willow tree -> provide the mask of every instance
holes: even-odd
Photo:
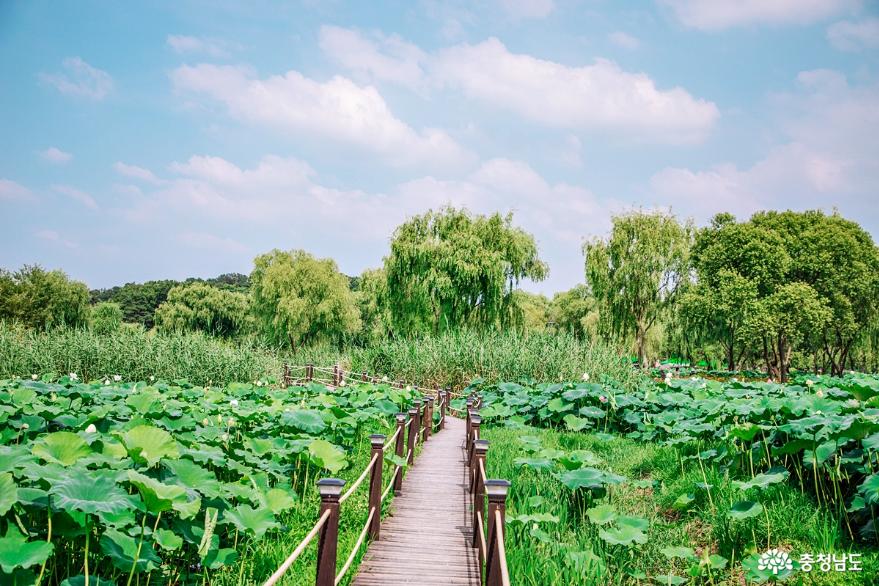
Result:
[[[169,292],[166,301],[156,309],[155,322],[159,330],[172,331],[202,331],[211,335],[230,338],[240,336],[250,329],[249,299],[247,295],[237,291],[220,289],[202,282],[194,282],[173,287]]]
[[[389,256],[384,259],[388,288],[388,303],[395,331],[405,335],[421,332],[439,332],[464,326],[483,327],[510,323],[513,316],[513,290],[522,279],[543,280],[548,272],[546,264],[540,260],[534,238],[526,232],[512,225],[512,215],[475,216],[466,211],[450,207],[413,217],[395,230]]]
[[[614,217],[611,235],[607,240],[597,239],[586,243],[583,248],[586,259],[586,279],[599,304],[601,329],[605,334],[620,340],[634,340],[639,365],[646,366],[646,347],[649,333],[663,313],[675,300],[682,284],[689,280],[688,256],[692,238],[691,224],[681,225],[673,215],[661,212],[636,211]]]
[[[293,348],[318,340],[339,341],[360,329],[360,318],[355,298],[349,287],[348,278],[339,272],[336,263],[331,259],[317,259],[303,250],[281,251],[277,249],[254,259],[254,269],[250,276],[252,310],[268,342]]]

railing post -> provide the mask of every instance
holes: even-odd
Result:
[[[422,425],[421,421],[422,411],[422,403],[421,399],[414,399],[413,404],[416,410],[414,431],[415,433],[415,444],[419,443],[419,440],[422,433]]]
[[[369,500],[369,505],[367,515],[374,507],[375,509],[369,531],[370,538],[373,540],[378,540],[380,535],[381,515],[381,504],[383,461],[383,445],[387,437],[382,434],[372,434],[369,437],[371,443],[372,453],[371,459],[377,457],[376,461],[372,468],[370,477]]]
[[[405,440],[405,431],[404,429],[407,415],[404,411],[396,414],[397,432],[397,436],[395,448],[395,455],[399,458],[404,458]],[[401,495],[402,491],[403,470],[402,468],[397,471],[395,467],[396,476],[394,480],[394,488],[393,488],[395,496]]]
[[[475,413],[471,415],[471,441],[468,447],[468,462],[471,467],[471,471],[474,464],[474,445],[479,438],[478,434],[481,422],[481,416]]]
[[[431,396],[424,396],[425,404],[425,414],[423,422],[423,439],[425,443],[431,435],[433,418],[433,410],[434,398]]]
[[[418,412],[417,408],[413,407],[408,410],[410,420],[409,423],[407,442],[408,453],[407,464],[412,466],[415,456],[416,434],[418,433],[417,416]]]
[[[318,481],[317,485],[321,500],[320,517],[329,509],[329,516],[319,533],[317,556],[317,567],[316,586],[334,586],[335,581],[337,554],[339,514],[339,498],[345,484],[344,480],[333,478],[325,478]]]
[[[310,363],[306,365],[306,380],[307,382],[311,382],[313,380],[314,376],[314,365]]]
[[[485,487],[488,499],[488,534],[487,543],[488,551],[486,557],[486,577],[485,582],[486,586],[502,586],[498,540],[498,529],[494,512],[499,511],[502,525],[501,530],[505,521],[505,505],[510,483],[506,480],[486,480]]]
[[[471,436],[471,411],[473,404],[473,399],[469,397],[466,401],[466,446],[468,450],[472,439]]]
[[[285,362],[283,366],[283,379],[282,384],[283,388],[287,388],[290,384],[290,371],[288,363]]]
[[[472,547],[480,547],[480,542],[478,534],[479,529],[477,519],[477,514],[480,514],[483,520],[483,525],[487,524],[485,513],[485,489],[480,472],[479,465],[480,461],[484,464],[485,458],[489,445],[488,440],[476,440],[474,446],[475,462],[470,488],[472,496],[473,510],[473,526]]]
[[[338,386],[339,382],[339,366],[338,364],[334,364],[333,369],[333,376],[332,380],[333,382],[333,386]]]
[[[368,375],[366,370],[365,369],[362,373],[361,380],[363,382],[367,382],[368,380]]]
[[[446,391],[442,391],[441,400],[441,408],[440,419],[439,430],[443,430],[445,423],[445,416],[447,411],[449,399],[449,393]]]

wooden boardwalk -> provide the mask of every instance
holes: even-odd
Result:
[[[382,522],[380,538],[370,544],[352,586],[389,586],[399,584],[480,586],[478,551],[470,546],[472,532],[470,495],[467,486],[467,472],[464,449],[466,426],[465,421],[446,415],[445,429],[432,435],[403,481],[402,495],[393,499],[389,516]]]

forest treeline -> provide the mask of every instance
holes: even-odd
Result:
[[[131,326],[164,332],[199,331],[219,338],[250,341],[291,352],[315,344],[364,347],[396,339],[409,339],[458,331],[565,332],[583,340],[598,340],[613,345],[643,366],[668,356],[732,371],[759,368],[783,381],[792,367],[839,374],[845,369],[876,370],[879,362],[879,251],[869,234],[854,221],[820,212],[760,212],[741,222],[729,214],[718,214],[701,229],[666,212],[637,210],[614,217],[611,235],[584,243],[584,283],[550,297],[521,290],[522,281],[539,282],[549,274],[532,235],[515,226],[511,215],[474,215],[463,209],[445,208],[411,218],[395,230],[382,265],[352,277],[342,274],[334,260],[317,258],[303,250],[274,250],[256,257],[250,275],[227,274],[211,279],[161,280],[91,291],[62,272],[28,265],[16,271],[0,271],[0,319],[17,322],[31,328],[86,327],[104,333]]]

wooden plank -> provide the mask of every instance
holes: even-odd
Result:
[[[351,586],[390,586],[397,584],[476,586],[480,584],[477,552],[470,545],[472,533],[466,457],[463,447],[466,432],[464,421],[447,415],[445,429],[432,435],[403,481],[402,495],[393,499],[389,516],[382,523],[380,540],[370,543]]]

